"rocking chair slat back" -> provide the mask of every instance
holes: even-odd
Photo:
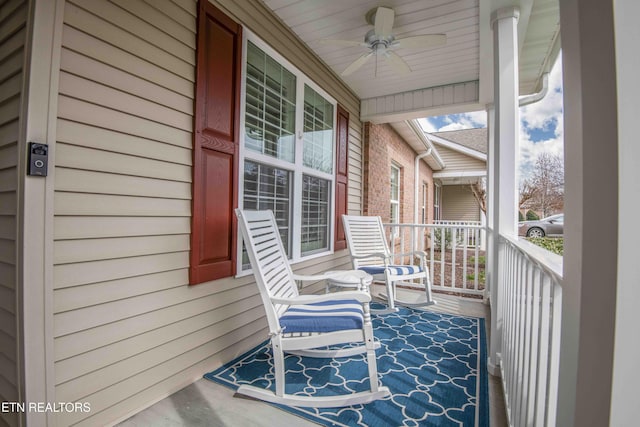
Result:
[[[272,305],[270,298],[292,298],[298,296],[298,292],[286,254],[282,245],[274,216],[271,211],[243,211],[238,215],[244,215],[246,221],[239,221],[251,265],[254,270],[256,279],[265,307],[274,307],[274,312],[269,313],[267,308],[267,316],[272,332],[278,330],[279,326],[278,318],[286,311],[287,306],[279,304]]]
[[[383,225],[379,217],[366,217],[343,215],[343,223],[351,253],[353,257],[360,257],[374,253],[383,254],[388,257],[390,253],[385,237]],[[353,262],[355,268],[370,265],[378,265],[384,262],[380,257],[373,257],[371,258],[354,258]]]

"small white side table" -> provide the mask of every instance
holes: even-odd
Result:
[[[343,271],[338,270],[334,271],[328,271],[327,274],[331,274],[344,273],[326,280],[326,293],[329,293],[332,288],[350,288],[367,292],[369,292],[369,288],[373,280],[373,277],[364,271],[356,270],[345,270]]]

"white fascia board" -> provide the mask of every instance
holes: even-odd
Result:
[[[439,165],[440,169],[444,169],[446,165],[438,152],[436,148],[431,142],[416,119],[408,120],[407,119],[406,123],[412,130],[416,135],[424,144],[426,148],[432,150],[430,155],[438,165]]]
[[[427,138],[436,144],[441,145],[445,147],[469,156],[482,161],[487,161],[487,155],[481,152],[461,145],[451,141],[435,135],[426,132]]]
[[[482,177],[486,176],[487,172],[486,170],[474,170],[470,171],[461,171],[439,172],[433,172],[433,178],[437,178],[441,179],[450,178],[474,177]]]

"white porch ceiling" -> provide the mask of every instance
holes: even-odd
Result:
[[[408,63],[412,70],[411,74],[399,75],[381,58],[373,58],[353,74],[341,78],[363,101],[363,118],[374,122],[395,121],[451,112],[469,111],[482,108],[492,100],[492,41],[490,25],[490,12],[506,3],[517,4],[522,11],[519,23],[520,45],[520,94],[525,95],[539,90],[541,74],[550,69],[557,54],[559,25],[558,0],[418,0],[264,0],[265,4],[338,75],[353,61],[368,50],[363,47],[344,47],[320,43],[323,38],[364,41],[364,36],[373,26],[365,21],[366,12],[379,6],[392,7],[395,12],[393,33],[398,38],[435,33],[446,33],[448,42],[443,46],[418,49],[396,49],[397,53]],[[438,101],[440,86],[444,95],[443,101]],[[472,97],[466,89],[473,89]],[[447,92],[452,94],[448,103]]]
[[[393,8],[395,12],[393,32],[397,38],[436,33],[445,33],[448,37],[446,46],[418,49],[397,49],[397,53],[408,63],[412,70],[410,74],[400,76],[392,70],[383,58],[373,57],[364,67],[342,79],[363,99],[435,86],[478,80],[479,74],[479,0],[392,0],[381,3],[375,0],[265,0],[266,4],[309,46],[339,75],[352,62],[367,50],[362,47],[345,47],[321,44],[320,40],[325,38],[364,41],[364,35],[374,27],[366,22],[365,15],[371,9],[383,5]],[[377,59],[377,76],[375,71]]]

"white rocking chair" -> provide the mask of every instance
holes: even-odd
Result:
[[[391,395],[389,389],[379,385],[375,350],[381,346],[374,339],[369,307],[370,295],[362,291],[347,291],[333,294],[313,295],[299,295],[295,281],[319,281],[335,275],[301,276],[293,274],[281,241],[274,216],[271,211],[244,211],[236,209],[240,227],[259,290],[264,304],[270,332],[274,364],[275,392],[249,385],[240,385],[238,393],[269,402],[293,406],[312,407],[340,407],[366,403]],[[334,396],[315,396],[287,394],[285,388],[286,379],[284,353],[290,353],[306,357],[329,358],[346,357],[366,352],[370,390]],[[331,345],[360,342],[361,346],[336,350],[320,349]]]
[[[394,264],[390,250],[385,237],[383,225],[380,217],[344,215],[342,217],[346,237],[354,268],[368,273],[378,280],[385,282],[387,294],[378,295],[388,301],[388,310],[382,311],[397,311],[396,304],[411,307],[422,307],[432,305],[436,303],[432,298],[430,278],[426,262],[426,252],[418,251],[408,254],[398,254],[394,256],[414,256],[419,257],[420,261],[419,265],[402,265]],[[417,302],[401,301],[397,299],[396,288],[396,283],[416,279],[420,280],[425,288],[426,298]]]

